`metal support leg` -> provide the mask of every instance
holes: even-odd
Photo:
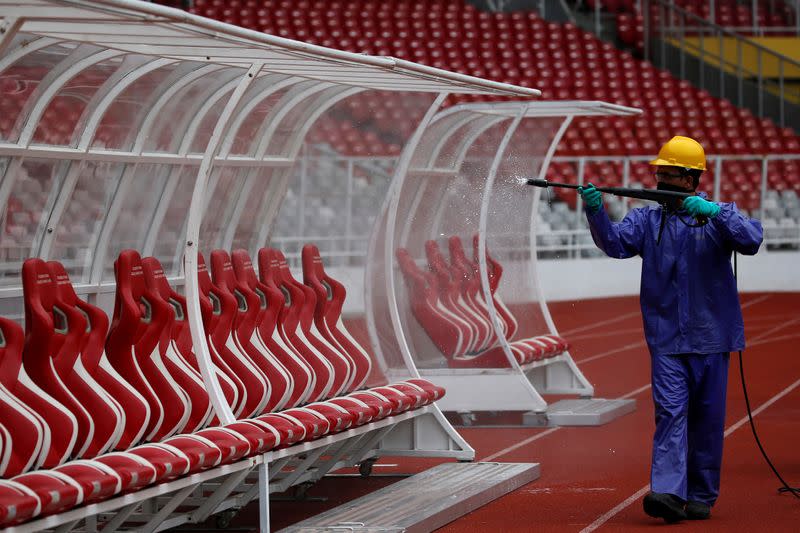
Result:
[[[315,478],[318,480],[328,473],[344,456],[352,450],[358,447],[368,434],[364,434],[357,438],[353,438],[345,442],[336,453],[335,453],[326,461],[319,466]]]
[[[204,521],[213,513],[217,507],[232,491],[236,489],[249,473],[252,469],[244,469],[230,475],[204,503],[196,510],[191,515],[190,521],[197,523]]]
[[[153,533],[157,528],[192,492],[197,484],[186,487],[176,492],[172,497],[152,518],[152,519],[139,530],[142,533]]]
[[[285,490],[292,486],[319,458],[324,452],[328,450],[329,446],[324,446],[314,450],[310,451],[306,458],[301,463],[295,467],[294,471],[285,478],[276,482],[276,485],[280,486],[281,490]]]
[[[270,533],[269,500],[269,478],[268,465],[265,461],[257,466],[258,474],[259,502],[259,530],[263,533]]]
[[[63,524],[56,529],[55,528],[55,533],[64,533],[68,532],[73,529],[73,527],[79,523],[82,519],[77,519]]]
[[[354,464],[368,458],[370,452],[375,448],[379,441],[383,439],[390,431],[396,427],[394,424],[380,429],[373,434],[371,436],[368,441],[364,444],[356,455],[354,455]]]
[[[102,530],[105,533],[112,533],[119,528],[136,509],[139,506],[140,502],[134,502],[116,512],[114,516],[110,521],[106,523]]]

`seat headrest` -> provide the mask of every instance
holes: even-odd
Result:
[[[259,275],[261,281],[268,285],[271,284],[277,284],[279,280],[280,261],[276,254],[280,252],[271,248],[261,248],[258,253]]]
[[[164,299],[167,300],[172,296],[172,289],[168,281],[162,265],[159,260],[154,257],[144,257],[141,261],[143,269],[145,282],[146,286],[155,291]]]
[[[201,294],[207,295],[213,288],[212,280],[205,263],[204,256],[198,252],[197,262],[198,276],[198,284]]]
[[[79,298],[75,292],[68,274],[62,264],[57,261],[47,261],[47,267],[56,285],[57,297],[66,304],[74,306],[78,304]]]
[[[115,271],[117,286],[117,290],[129,293],[133,297],[138,300],[142,296],[145,291],[146,287],[140,254],[134,250],[123,250],[120,254],[115,262]]]
[[[227,251],[218,249],[211,252],[211,271],[213,282],[219,289],[227,290],[232,292],[235,288],[236,282],[233,267],[230,256]]]
[[[23,264],[22,273],[23,295],[24,304],[26,309],[26,315],[29,308],[42,308],[45,312],[50,313],[55,303],[57,295],[57,286],[47,266],[46,262],[38,258],[29,258]]]
[[[306,244],[303,248],[301,252],[303,272],[305,277],[318,280],[324,279],[326,276],[322,259],[317,246],[313,244]]]
[[[248,252],[242,248],[237,250],[233,251],[231,259],[236,277],[242,282],[246,284],[252,288],[256,286],[258,282],[258,278],[255,271],[253,264]]]

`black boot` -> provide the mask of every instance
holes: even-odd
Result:
[[[643,506],[645,513],[652,517],[661,518],[668,523],[673,523],[678,522],[687,518],[681,499],[671,494],[651,492],[644,497],[643,502]]]
[[[710,518],[711,510],[710,506],[704,503],[695,501],[689,501],[685,507],[686,518],[690,520],[704,520]]]

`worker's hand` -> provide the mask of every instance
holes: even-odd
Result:
[[[689,196],[683,200],[683,207],[692,217],[703,216],[710,218],[715,217],[720,211],[720,206],[716,203],[706,200],[699,196]]]
[[[588,183],[586,187],[579,187],[578,191],[582,198],[589,212],[594,213],[602,209],[603,204],[602,199],[602,193],[596,189],[592,183]]]

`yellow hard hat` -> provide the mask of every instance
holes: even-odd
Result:
[[[663,145],[659,151],[657,159],[650,162],[651,165],[677,166],[689,169],[706,170],[705,155],[703,148],[697,141],[688,137],[680,136],[675,136]]]

